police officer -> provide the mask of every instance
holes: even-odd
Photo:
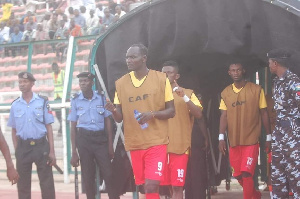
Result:
[[[54,150],[53,133],[51,123],[53,123],[54,119],[49,108],[48,99],[44,97],[32,92],[32,88],[35,83],[35,78],[30,72],[22,72],[18,74],[19,89],[23,94],[13,102],[10,110],[10,114],[8,122],[8,126],[12,127],[12,138],[15,149],[16,163],[17,170],[20,177],[18,183],[17,183],[19,199],[31,199],[31,182],[32,162],[36,164],[43,199],[55,199],[55,191],[52,170],[52,166],[56,164],[56,160]]]
[[[274,49],[268,53],[270,72],[276,75],[273,81],[273,90],[274,108],[276,111],[276,121],[275,128],[272,135],[272,173],[271,177],[273,190],[272,193],[274,199],[281,198],[289,198],[289,188],[295,198],[300,198],[300,161],[299,163],[300,155],[300,78],[295,74],[289,70],[292,54],[290,50],[286,49]]]
[[[92,90],[94,75],[88,72],[83,72],[78,75],[81,92],[77,94],[72,98],[71,105],[71,111],[67,119],[71,122],[71,132],[72,152],[71,165],[75,167],[79,167],[79,158],[80,156],[81,170],[83,174],[83,179],[86,191],[87,199],[95,199],[95,174],[96,168],[95,161],[99,166],[105,182],[107,191],[110,199],[120,198],[114,193],[112,186],[112,179],[111,160],[113,157],[112,134],[112,126],[111,119],[108,117],[112,114],[104,108],[106,101],[103,95],[97,92]],[[79,156],[78,157],[77,150],[78,149]]]

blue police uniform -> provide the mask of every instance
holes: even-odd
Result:
[[[96,168],[95,161],[100,168],[101,173],[106,185],[106,190],[108,194],[110,199],[118,199],[119,197],[115,191],[112,186],[112,174],[111,163],[109,155],[108,146],[108,137],[105,131],[105,118],[110,116],[112,112],[110,112],[104,108],[106,102],[104,96],[99,94],[97,91],[93,91],[93,97],[87,100],[81,92],[77,94],[72,98],[71,103],[71,109],[68,117],[68,121],[77,122],[76,141],[76,147],[77,147],[80,159],[82,175],[83,180],[86,191],[87,199],[94,199],[96,194],[95,189],[95,174]]]
[[[28,104],[22,97],[17,98],[12,104],[10,111],[10,117],[9,115],[8,125],[16,130],[18,141],[17,147],[15,153],[17,170],[20,176],[17,186],[18,186],[18,191],[19,199],[31,199],[31,182],[32,162],[36,164],[39,177],[42,194],[42,198],[53,199],[55,198],[55,192],[52,167],[47,164],[50,147],[46,137],[47,133],[46,125],[54,122],[53,115],[49,111],[49,106],[48,101],[46,98],[33,93],[33,97]]]
[[[33,92],[33,96],[29,104],[22,98],[22,96],[15,100],[12,105],[10,112],[10,116],[8,122],[8,126],[16,129],[17,135],[19,137],[23,140],[32,139],[39,139],[45,136],[47,132],[45,124],[50,124],[54,122],[54,118],[52,114],[48,110],[49,105],[47,101],[44,105],[45,99],[41,97],[34,93]]]
[[[91,100],[85,99],[82,93],[76,94],[79,96],[74,97],[71,102],[71,111],[67,119],[74,122],[78,122],[77,127],[92,131],[103,131],[104,129],[104,117],[107,117],[111,115],[110,111],[104,109],[105,104],[106,102],[101,95],[99,95],[97,91],[94,91],[94,94]]]

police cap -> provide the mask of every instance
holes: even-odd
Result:
[[[267,52],[267,57],[270,59],[289,59],[292,55],[292,51],[288,49],[283,49],[284,48],[280,49],[275,49],[271,50],[268,54]]]
[[[36,81],[36,80],[32,74],[28,72],[20,72],[18,75],[19,78],[27,79],[31,81]]]
[[[95,78],[95,75],[91,74],[93,73],[87,72],[82,72],[76,76],[79,78],[82,77],[86,77],[92,80]]]

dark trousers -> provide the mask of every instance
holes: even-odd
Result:
[[[89,135],[89,132],[80,128],[79,128],[78,132],[76,136],[76,141],[79,154],[80,157],[81,169],[87,197],[87,199],[95,199],[96,192],[95,188],[96,168],[96,163],[97,163],[101,171],[102,176],[105,182],[107,192],[110,199],[117,199],[119,198],[113,188],[112,183],[112,168],[108,150],[108,140],[107,136],[105,132],[91,132]]]
[[[55,199],[55,192],[52,168],[51,166],[47,165],[48,156],[49,152],[49,144],[45,137],[38,140],[23,140],[19,139],[15,155],[16,155],[16,166],[20,177],[17,185],[18,191],[18,195],[19,199],[31,199],[31,183],[32,163],[36,164],[38,176],[39,178],[42,195],[42,199]]]
[[[185,198],[190,199],[205,199],[206,197],[207,179],[206,156],[206,152],[202,149],[205,145],[204,142],[204,138],[201,132],[197,123],[195,121],[193,128],[192,134],[191,149],[191,156],[190,156],[187,168],[187,173],[185,185]]]

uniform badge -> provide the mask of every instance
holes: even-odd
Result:
[[[293,86],[293,87],[296,92],[297,95],[300,96],[300,83],[296,84]]]
[[[24,73],[23,76],[24,79],[27,79],[28,78],[28,74],[26,73]]]
[[[49,115],[50,114],[52,114],[52,111],[50,106],[48,102],[46,106],[48,110]]]

